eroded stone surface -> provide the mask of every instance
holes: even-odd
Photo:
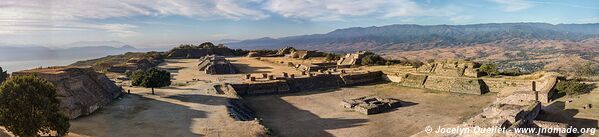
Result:
[[[59,100],[61,101],[60,110],[64,113],[71,119],[84,115],[90,114],[110,102],[114,99],[121,95],[121,88],[116,85],[103,74],[95,72],[93,69],[89,68],[65,67],[53,67],[51,68],[44,68],[28,70],[13,73],[13,75],[29,75],[33,74],[40,78],[45,79],[52,83],[55,87],[59,96]]]

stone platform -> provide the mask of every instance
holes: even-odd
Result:
[[[347,109],[348,109],[367,115],[375,114],[387,111],[396,108],[401,107],[401,104],[399,100],[390,98],[368,97],[362,97],[358,98],[345,100],[342,102],[342,106]]]

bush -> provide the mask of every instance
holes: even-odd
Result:
[[[8,71],[3,71],[2,67],[0,67],[0,84],[2,84],[2,82],[6,80],[9,76],[10,75],[6,72]]]
[[[495,75],[499,75],[500,73],[497,69],[497,65],[493,63],[486,63],[482,65],[481,65],[480,69],[481,71],[486,73],[487,75],[491,75],[491,76]]]
[[[18,136],[36,136],[40,133],[50,133],[50,131],[56,131],[60,137],[67,134],[70,126],[68,117],[61,113],[59,111],[60,100],[57,99],[58,96],[54,87],[51,83],[45,80],[36,78],[35,76],[17,76],[11,78],[3,83],[0,87],[0,125],[4,126],[9,131]]]
[[[592,89],[593,88],[592,85],[583,83],[577,81],[569,80],[562,80],[557,83],[555,89],[560,93],[564,93],[567,95],[576,95],[590,93],[590,92]]]
[[[598,74],[597,70],[598,66],[589,62],[585,62],[587,63],[580,64],[575,66],[575,74],[578,76],[583,77],[594,76]]]
[[[243,56],[247,55],[248,51],[241,49],[235,49],[234,51],[233,49],[233,54],[236,56]]]
[[[386,61],[385,60],[385,59],[377,55],[373,54],[368,54],[370,55],[366,55],[363,59],[362,57],[360,64],[361,62],[361,65],[367,66],[380,65],[384,65]]]
[[[334,53],[324,53],[325,55],[324,54],[325,58],[325,61],[329,61],[330,62],[334,61],[338,61],[341,57],[342,56]]]

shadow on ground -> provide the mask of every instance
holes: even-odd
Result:
[[[346,128],[364,125],[369,120],[365,119],[352,119],[330,118],[322,118],[314,114],[309,111],[300,109],[291,104],[284,100],[279,98],[272,100],[271,98],[268,103],[276,104],[278,105],[266,105],[269,107],[258,107],[255,105],[264,105],[253,101],[249,103],[251,108],[260,108],[260,110],[256,110],[258,116],[266,116],[270,118],[263,120],[264,124],[271,129],[274,135],[279,136],[296,136],[300,135],[305,136],[332,137],[333,135],[325,131],[328,130]],[[285,110],[283,112],[279,110]],[[273,125],[279,125],[277,126],[271,126]],[[284,113],[285,115],[279,114]]]
[[[575,127],[576,128],[599,128],[598,124],[598,120],[592,119],[577,118],[573,116],[579,113],[579,110],[575,109],[566,109],[565,106],[565,102],[561,101],[556,101],[549,105],[544,107],[542,112],[537,118],[537,120],[550,121],[554,122],[567,123],[571,126]],[[572,135],[575,136],[579,136],[577,135]]]
[[[91,115],[78,118],[70,121],[71,127],[69,132],[74,134],[88,136],[157,136],[204,136],[193,132],[191,130],[193,119],[207,117],[207,112],[195,110],[185,106],[163,101],[134,94],[127,94],[120,99],[102,108]],[[183,96],[172,96],[168,98],[176,99],[181,101],[212,105],[216,104],[210,101],[213,97],[190,95]]]

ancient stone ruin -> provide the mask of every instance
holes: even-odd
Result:
[[[108,72],[123,73],[128,72],[126,71],[144,70],[154,67],[163,62],[159,60],[154,60],[147,58],[132,58],[128,60],[127,60],[125,64],[114,65],[109,67],[107,70]]]
[[[250,121],[255,119],[256,118],[254,113],[244,102],[244,100],[240,99],[228,99],[226,103],[227,111],[231,117],[239,121]]]
[[[425,73],[429,73],[441,76],[445,76],[460,77],[460,76],[477,78],[478,77],[482,76],[482,74],[484,74],[479,71],[480,64],[476,63],[477,62],[463,61],[440,61],[442,62],[438,62],[428,63],[421,66],[421,67],[417,68],[418,72]]]
[[[239,73],[239,72],[235,66],[233,65],[227,60],[226,60],[224,56],[208,55],[209,56],[205,56],[200,59],[200,63],[198,65],[200,71],[204,71],[207,74],[234,74]]]
[[[399,100],[390,98],[370,97],[362,97],[358,98],[345,100],[342,101],[342,106],[347,109],[351,110],[367,115],[375,114],[391,110],[396,108],[401,107],[401,103]]]
[[[285,55],[290,54],[295,51],[297,50],[292,47],[284,47],[286,48],[282,48],[278,50],[276,54],[279,55]]]
[[[347,67],[355,65],[360,63],[362,58],[364,58],[366,55],[366,51],[361,51],[351,54],[347,54],[343,57],[342,57],[337,61],[337,65],[339,65],[341,67]]]
[[[202,44],[198,46],[190,45],[183,45],[179,47],[175,48],[166,53],[166,58],[173,59],[197,59],[203,57],[207,55],[231,56],[234,56],[233,50],[229,48],[222,45],[216,46],[211,43],[207,42]]]
[[[526,93],[518,93],[505,97],[499,98],[477,115],[467,120],[463,123],[458,125],[454,125],[450,124],[443,127],[454,127],[473,128],[477,127],[482,128],[502,128],[506,129],[506,133],[502,133],[499,136],[537,136],[536,134],[518,134],[512,131],[516,128],[568,128],[568,124],[564,123],[553,122],[537,120],[537,117],[540,115],[543,108],[542,104],[538,101],[534,95]],[[440,134],[436,134],[436,136],[497,136],[498,135],[491,132],[485,133],[470,132],[464,134],[450,133]],[[541,136],[555,136],[566,137],[567,133],[550,133],[546,134],[541,134]],[[426,133],[422,132],[413,136],[430,135]]]
[[[555,93],[554,87],[557,81],[557,76],[554,74],[546,74],[540,78],[529,80],[516,80],[512,79],[490,78],[454,77],[417,73],[404,73],[406,74],[385,75],[386,79],[397,83],[402,86],[419,88],[423,88],[441,91],[451,92],[480,95],[489,92],[499,93],[517,91],[531,91],[527,93],[533,93],[532,91],[537,91],[541,102],[545,103],[549,102]]]
[[[286,55],[287,57],[292,58],[306,59],[314,57],[323,57],[324,55],[324,53],[322,52],[307,50],[295,50],[290,53],[291,54]]]
[[[306,77],[293,77],[295,78],[287,77],[278,77],[273,80],[266,79],[264,78],[260,81],[252,81],[245,83],[235,84],[231,84],[235,91],[239,95],[249,95],[272,94],[282,94],[295,92],[308,91],[327,89],[331,89],[348,86],[352,86],[373,83],[383,81],[382,76],[383,74],[380,70],[375,72],[356,73],[346,74],[322,74],[314,75],[311,73]],[[256,77],[250,77],[251,79]]]
[[[16,72],[12,74],[16,76],[23,75],[35,75],[40,78],[45,79],[52,83],[55,87],[59,96],[59,100],[61,101],[60,110],[71,119],[84,115],[90,114],[110,102],[122,94],[122,89],[115,84],[103,74],[95,72],[92,68],[66,67],[51,67],[49,68],[41,68]]]

